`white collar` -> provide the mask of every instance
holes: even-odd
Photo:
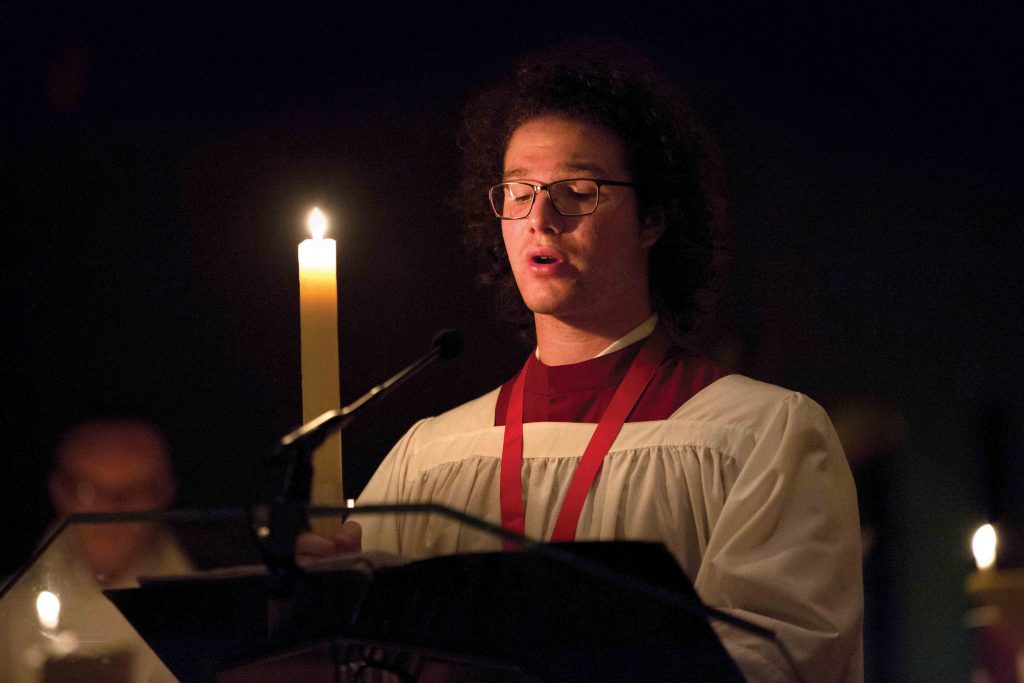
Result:
[[[654,330],[658,321],[658,313],[654,312],[645,320],[632,330],[599,353],[596,357],[599,357],[613,353],[639,341],[647,338]]]
[[[645,339],[652,334],[657,324],[659,317],[657,312],[653,312],[650,316],[629,332],[614,342],[595,356],[595,358],[611,354],[639,341]],[[535,348],[534,355],[539,361],[539,348]]]

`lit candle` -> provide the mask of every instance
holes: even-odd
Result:
[[[38,620],[43,629],[47,631],[52,631],[56,629],[59,624],[61,605],[59,597],[55,594],[49,591],[44,590],[37,595],[36,606]]]
[[[340,407],[338,321],[336,260],[336,240],[326,238],[327,217],[315,207],[306,220],[313,238],[301,242],[298,249],[300,289],[301,371],[303,422],[307,422],[326,412]],[[314,505],[344,505],[342,480],[341,439],[340,434],[330,437],[313,455],[314,472],[311,501]],[[324,519],[313,519],[314,532],[330,536],[336,523]]]
[[[987,523],[978,528],[975,532],[972,538],[972,550],[978,570],[989,570],[995,565],[998,542],[996,530],[991,524]]]

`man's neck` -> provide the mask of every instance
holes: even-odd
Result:
[[[594,358],[614,342],[628,333],[639,325],[651,315],[651,310],[648,308],[639,310],[635,316],[624,316],[618,319],[600,324],[580,325],[573,321],[540,314],[535,315],[535,322],[538,346],[538,357],[545,365],[552,366],[564,365],[581,362]]]

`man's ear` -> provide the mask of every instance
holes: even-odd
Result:
[[[664,212],[650,212],[644,219],[640,232],[641,245],[646,248],[650,248],[656,243],[663,233],[665,228]]]

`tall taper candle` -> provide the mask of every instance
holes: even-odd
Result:
[[[336,243],[335,239],[326,239],[327,218],[318,208],[313,208],[306,220],[313,238],[301,242],[298,249],[300,289],[301,371],[303,422],[307,422],[327,411],[340,408]],[[342,478],[341,434],[330,437],[313,455],[314,471],[311,501],[315,505],[344,505]],[[313,530],[322,535],[332,536],[337,522],[323,518],[313,520]]]

